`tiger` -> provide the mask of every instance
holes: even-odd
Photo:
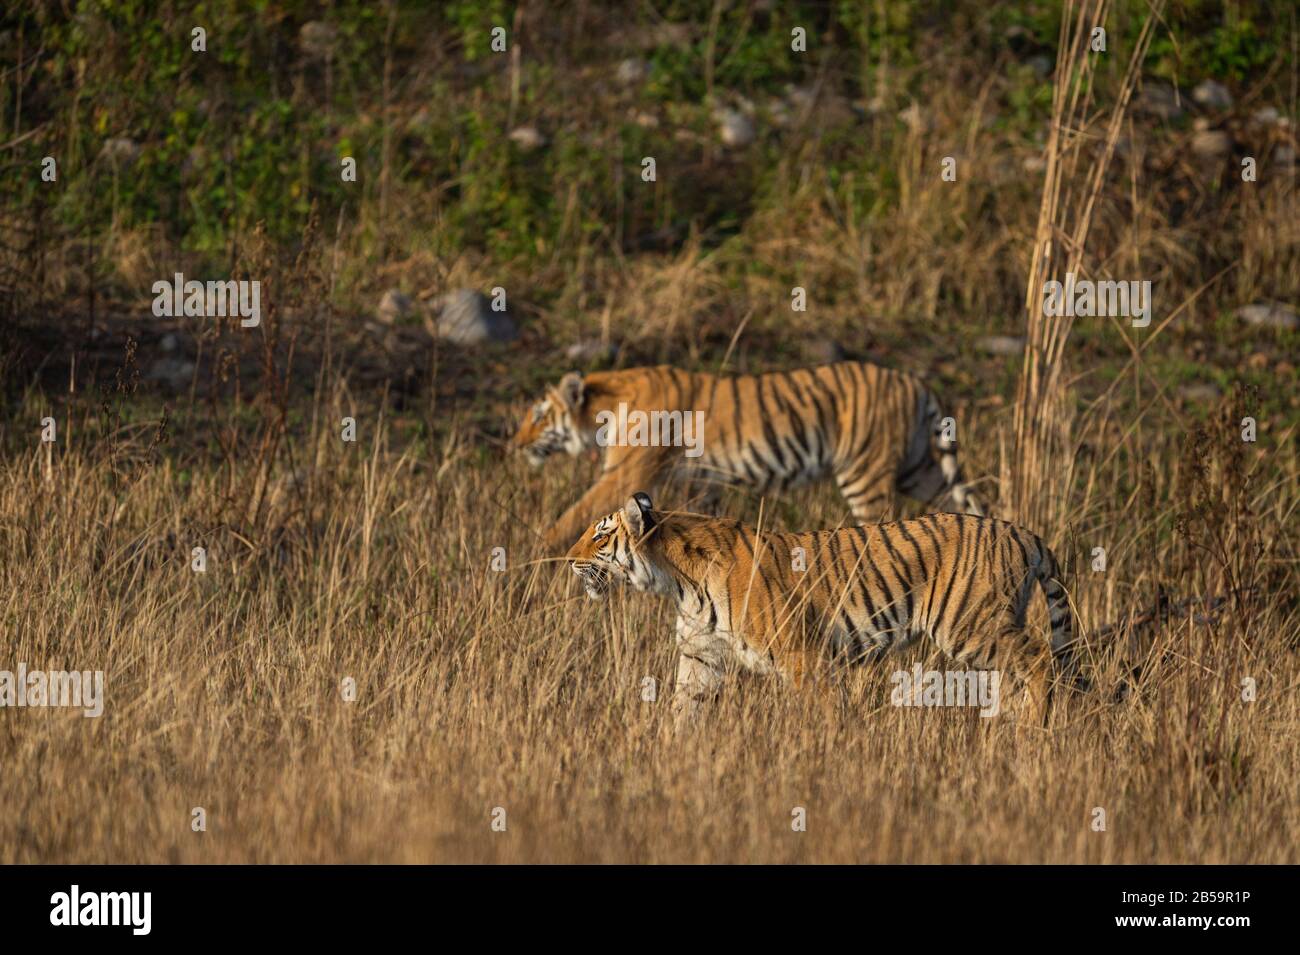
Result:
[[[1014,524],[988,517],[940,512],[896,522],[800,533],[755,530],[734,519],[656,510],[648,494],[638,491],[621,508],[593,522],[565,555],[592,600],[604,597],[615,583],[667,597],[676,603],[677,675],[671,705],[676,723],[688,721],[704,700],[716,693],[731,670],[770,674],[800,688],[830,665],[868,663],[925,639],[968,669],[1002,671],[1023,683],[1023,726],[1045,725],[1053,675],[1075,689],[1089,689],[1078,665],[1070,605],[1054,555],[1038,536]],[[1025,619],[1036,582],[1046,597],[1051,639],[1032,635]]]
[[[634,489],[660,487],[666,477],[684,477],[704,509],[716,504],[716,489],[729,485],[747,486],[764,495],[832,476],[856,521],[870,521],[897,507],[896,492],[930,505],[948,494],[958,509],[979,516],[983,510],[962,479],[955,437],[935,395],[915,376],[868,363],[847,361],[787,372],[725,376],[690,372],[666,365],[565,376],[526,412],[510,444],[538,468],[549,455],[564,451],[573,456],[604,446],[603,470],[596,482],[543,536],[544,547],[559,552],[597,515],[618,506]],[[651,447],[622,440],[601,425],[628,408],[652,414],[680,412],[677,437],[683,436],[691,414],[697,415],[704,433],[694,455],[667,439]]]

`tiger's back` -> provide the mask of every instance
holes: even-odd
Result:
[[[971,668],[1007,670],[1025,683],[1032,706],[1043,716],[1053,664],[1076,685],[1082,685],[1075,663],[1069,602],[1053,554],[1035,534],[1006,522],[966,515],[936,514],[908,521],[807,533],[758,532],[737,521],[654,511],[646,495],[640,495],[598,523],[569,550],[575,569],[588,584],[619,578],[635,587],[668,595],[677,603],[678,686],[688,705],[717,687],[730,666],[781,674],[798,683],[828,660],[861,663],[926,638],[953,659]],[[1052,626],[1050,639],[1034,635],[1025,616],[1034,590],[1043,589]]]
[[[874,470],[882,481],[897,474],[909,452],[916,452],[912,441],[930,395],[918,379],[907,374],[864,363],[846,362],[810,369],[725,377],[702,373],[690,374],[690,383],[669,398],[689,401],[707,415],[712,436],[695,468],[708,480],[751,487],[761,493],[777,492],[851,470],[869,476]]]
[[[669,477],[684,478],[698,502],[713,503],[720,487],[741,485],[767,495],[833,476],[857,521],[876,519],[902,493],[928,503],[948,493],[958,506],[979,514],[979,508],[961,481],[954,438],[945,434],[937,398],[914,376],[866,363],[843,362],[808,369],[753,375],[720,376],[660,366],[566,377],[521,425],[514,444],[542,457],[559,449],[606,448],[602,479],[553,527],[549,543],[571,540],[591,517],[615,506],[637,488],[659,486]],[[698,454],[691,454],[667,441],[649,447],[627,440],[626,432],[607,424],[626,410],[700,416],[703,432]]]
[[[766,592],[744,624],[746,629],[775,635],[798,627],[828,637],[833,653],[856,663],[928,638],[954,659],[981,669],[996,667],[1027,648],[1026,612],[1036,584],[1041,584],[1048,603],[1052,627],[1051,646],[1061,652],[1070,645],[1073,631],[1054,555],[1036,535],[1015,525],[995,519],[953,514],[931,514],[913,520],[798,534],[761,534],[739,526],[741,552],[754,549],[755,559],[739,561],[727,580],[729,589],[744,586],[743,579],[762,579]]]

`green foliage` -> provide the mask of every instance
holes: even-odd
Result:
[[[492,55],[491,42],[493,28],[499,26],[505,28],[508,41],[511,27],[513,23],[516,4],[502,0],[450,0],[442,6],[442,15],[460,36],[464,58],[471,63]]]
[[[524,42],[518,102],[510,108],[508,67],[489,50],[491,26],[513,30],[517,4],[506,0],[454,0],[438,5],[340,0],[327,8],[296,0],[203,3],[180,11],[137,0],[80,0],[78,4],[14,6],[0,18],[1,58],[12,59],[20,30],[31,54],[36,36],[43,50],[39,77],[17,98],[12,71],[0,71],[0,103],[23,102],[22,115],[3,114],[8,131],[44,128],[8,154],[20,169],[37,170],[44,154],[58,158],[61,188],[48,191],[36,176],[11,175],[5,203],[25,214],[42,207],[69,236],[162,226],[167,239],[215,267],[227,262],[240,237],[259,224],[273,244],[294,249],[313,210],[327,223],[346,207],[353,216],[376,206],[386,160],[389,207],[427,211],[428,218],[397,238],[412,251],[438,227],[438,241],[508,259],[552,258],[560,244],[667,231],[681,239],[693,227],[712,242],[736,232],[752,210],[783,207],[790,188],[784,165],[792,141],[848,211],[866,221],[894,201],[898,186],[892,165],[862,153],[863,119],[820,128],[816,143],[801,143],[760,120],[758,142],[742,152],[718,150],[711,107],[745,97],[760,110],[821,76],[825,89],[856,105],[873,98],[882,79],[897,100],[914,87],[944,30],[968,34],[973,73],[999,65],[996,127],[1033,135],[1049,109],[1051,86],[1006,50],[1005,36],[1013,27],[1042,49],[1054,46],[1060,13],[1057,3],[951,4],[934,0],[844,0],[776,4],[675,0],[658,5],[652,18],[636,3],[622,8],[628,25],[688,24],[685,37],[642,51],[653,67],[645,86],[623,90],[611,81],[618,59],[633,52],[568,32],[563,22],[530,22]],[[1186,82],[1208,75],[1238,84],[1259,75],[1289,48],[1290,17],[1264,2],[1174,2],[1151,48],[1148,70]],[[1124,0],[1111,11],[1109,69],[1120,63],[1146,12],[1143,0]],[[326,20],[335,33],[329,62],[305,53],[300,30],[312,20]],[[510,122],[538,122],[550,143],[529,152],[509,140]],[[130,161],[115,163],[104,153],[110,139],[127,139],[139,149]],[[662,174],[653,188],[639,180],[640,159],[656,155]],[[342,183],[339,160],[356,158],[358,183]],[[792,27],[807,29],[808,53],[790,51]],[[207,53],[191,51],[191,30],[200,24],[207,31]],[[658,118],[652,129],[631,119],[637,110]],[[383,102],[386,57],[391,80],[390,103]],[[603,48],[605,61],[588,63],[587,57]],[[615,11],[602,23],[622,27]]]
[[[916,64],[916,19],[920,11],[917,4],[904,0],[880,0],[871,4],[860,0],[839,0],[835,7],[835,22],[850,38],[864,62],[874,64],[886,59],[895,66],[909,67]]]
[[[1192,81],[1207,77],[1230,82],[1243,82],[1254,73],[1279,59],[1290,47],[1286,17],[1276,16],[1280,8],[1254,3],[1210,3],[1193,0],[1184,5],[1184,16],[1173,23],[1170,30],[1158,34],[1151,44],[1147,65],[1150,71],[1171,80]]]

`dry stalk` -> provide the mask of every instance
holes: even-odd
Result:
[[[1051,128],[1046,149],[1046,172],[1025,299],[1027,322],[1027,347],[1015,407],[1013,456],[1003,460],[1003,497],[1006,515],[1053,540],[1063,531],[1069,509],[1069,492],[1073,478],[1072,456],[1067,454],[1074,415],[1062,374],[1072,317],[1047,317],[1042,307],[1044,284],[1053,279],[1064,282],[1066,274],[1083,275],[1090,268],[1084,252],[1094,210],[1163,2],[1154,2],[1132,52],[1113,105],[1100,130],[1095,129],[1104,117],[1090,115],[1096,57],[1088,45],[1093,26],[1105,24],[1108,0],[1065,1],[1058,47]],[[1084,154],[1086,146],[1100,138],[1102,149]]]

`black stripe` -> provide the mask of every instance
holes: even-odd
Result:
[[[961,617],[970,598],[973,587],[974,573],[967,574],[970,580],[956,608],[951,629],[955,632],[960,625]],[[975,537],[971,548],[969,560],[973,571],[981,557],[980,545],[986,525],[984,521],[978,521],[976,525]]]
[[[905,570],[905,563],[893,546],[889,539],[889,533],[895,525],[878,525],[881,532],[880,539],[882,544],[891,557],[891,562],[889,566],[897,580],[897,584],[891,587],[886,591],[889,601],[885,610],[890,616],[894,630],[898,628],[898,620],[892,616],[891,609],[898,600],[898,595],[895,591],[902,590],[904,599],[911,587],[910,574],[905,577],[899,568],[901,564]]]
[[[771,402],[765,398],[764,389],[764,381],[771,376],[758,376],[755,381],[756,403],[756,412],[758,416],[764,438],[774,453],[775,459],[775,466],[774,471],[787,471],[787,464],[782,455],[778,438],[767,407]]]
[[[738,455],[743,447],[743,435],[741,419],[741,405],[739,397],[739,386],[736,376],[729,376],[727,383],[730,389],[732,406],[731,425],[731,437],[735,440],[736,452]]]

